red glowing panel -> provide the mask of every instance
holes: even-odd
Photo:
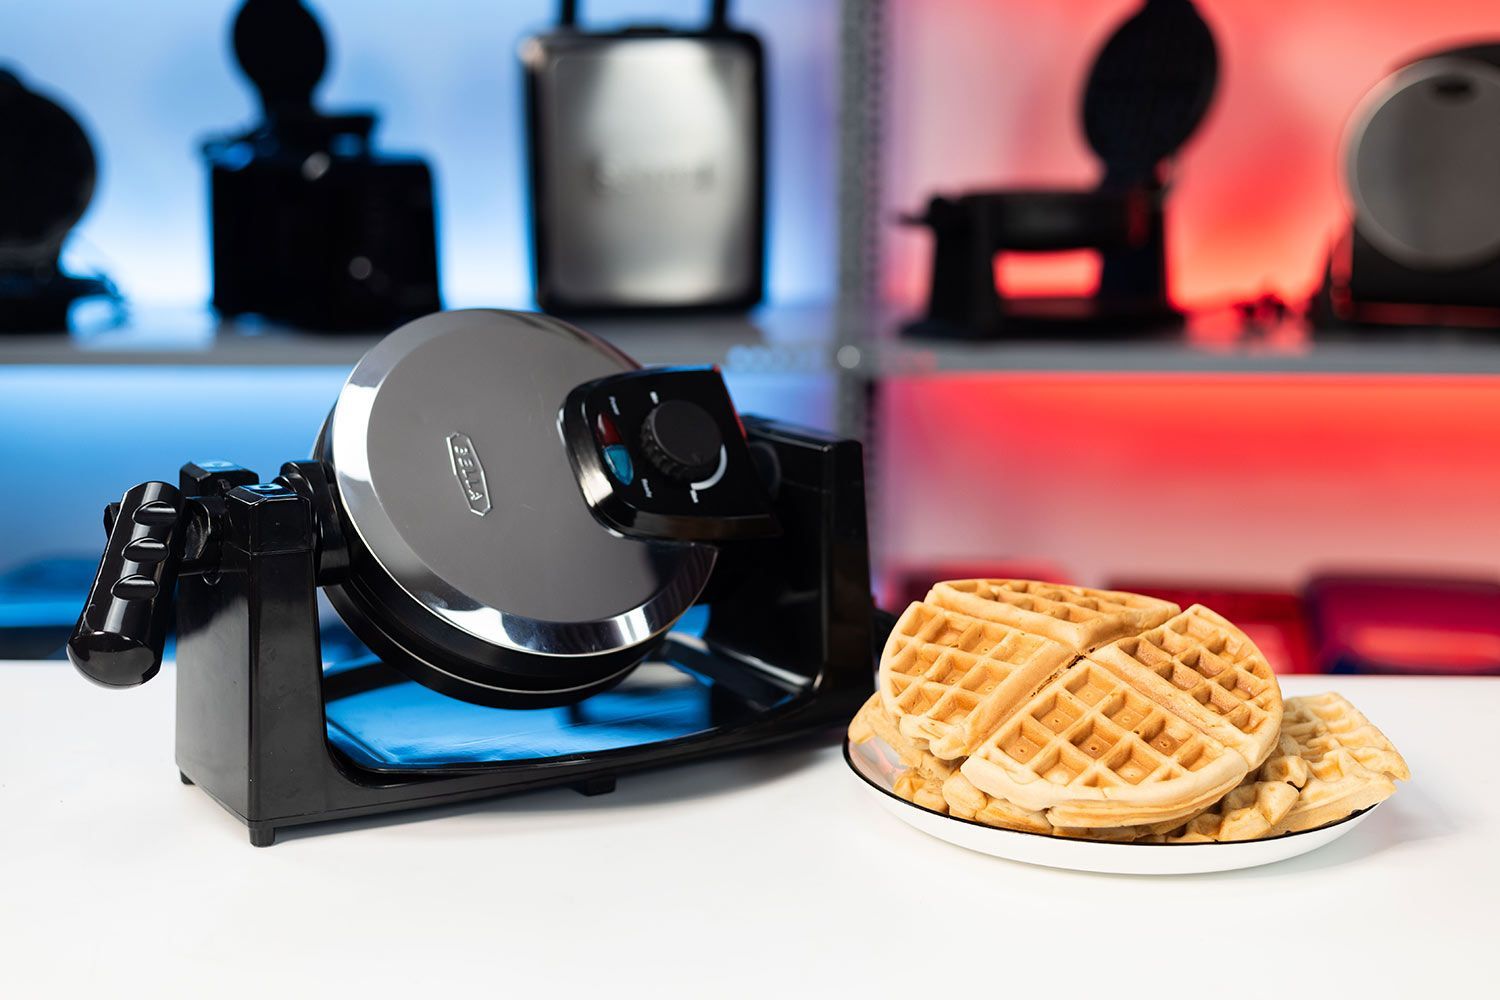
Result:
[[[1435,663],[1442,672],[1463,672],[1494,668],[1500,661],[1500,637],[1492,633],[1449,631],[1421,627],[1365,625],[1354,629],[1349,638],[1351,650],[1363,659],[1414,672],[1433,671]]]
[[[997,287],[1005,297],[1090,296],[1098,289],[1101,266],[1099,254],[1091,249],[1043,253],[1005,253],[996,256],[994,270]]]
[[[886,568],[993,561],[1048,561],[1085,583],[1132,577],[1294,590],[1315,571],[1337,566],[1493,577],[1500,566],[1500,532],[1494,528],[1500,478],[1500,381],[1480,377],[989,374],[890,378],[877,397],[876,531]]]

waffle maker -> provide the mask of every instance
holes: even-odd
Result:
[[[1173,330],[1182,320],[1169,297],[1166,255],[1166,208],[1175,156],[1196,131],[1209,110],[1218,79],[1218,50],[1211,30],[1190,0],[1146,0],[1114,31],[1095,59],[1081,102],[1082,132],[1103,169],[1096,189],[982,190],[932,198],[924,212],[901,221],[933,231],[933,250],[927,314],[904,325],[902,333],[913,337],[981,340],[1015,336],[1081,334],[1088,336],[1139,335]],[[1100,261],[1099,285],[1091,295],[1074,297],[1009,296],[997,286],[995,264],[999,255],[1093,250]]]
[[[70,275],[59,260],[65,241],[90,204],[96,184],[97,164],[92,144],[76,118],[60,104],[28,88],[14,72],[0,64],[0,332],[46,332],[67,330],[70,309],[78,299],[99,296],[119,301],[118,293],[107,277]]]
[[[1349,223],[1330,249],[1322,285],[1313,301],[1313,317],[1327,327],[1397,328],[1438,326],[1500,329],[1500,41],[1492,40],[1430,53],[1407,63],[1371,90],[1353,115],[1344,140],[1343,178],[1349,209]]]
[[[252,844],[271,845],[279,828],[557,785],[598,794],[629,770],[747,748],[844,721],[871,689],[872,632],[861,449],[855,442],[737,413],[716,369],[642,369],[608,343],[546,315],[476,310],[435,313],[401,327],[370,350],[349,375],[307,461],[288,462],[272,481],[224,461],[183,465],[178,483],[144,482],[106,510],[107,545],[87,603],[67,649],[84,676],[113,688],[141,684],[157,673],[174,604],[178,634],[176,760],[184,782],[197,784],[248,826]],[[324,664],[317,600],[319,588],[370,655]]]

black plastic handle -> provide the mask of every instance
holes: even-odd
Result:
[[[178,489],[164,482],[147,482],[134,487],[125,493],[109,531],[108,541],[85,607],[66,648],[71,661],[88,679],[109,687],[135,686],[150,680],[159,671],[168,622],[171,616],[173,593],[182,558],[186,500]]]

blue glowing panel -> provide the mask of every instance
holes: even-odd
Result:
[[[330,702],[327,710],[328,738],[337,749],[361,766],[380,769],[431,767],[470,763],[521,760],[599,752],[680,738],[712,728],[712,684],[663,664],[640,667],[620,688],[593,696],[575,705],[546,709],[514,710],[487,708],[451,699],[409,681]]]
[[[327,736],[332,745],[359,766],[381,770],[407,770],[596,753],[681,739],[716,728],[734,725],[791,701],[790,691],[753,701],[670,659],[665,657],[642,665],[617,687],[566,707],[520,710],[490,708],[459,701],[395,676],[389,669],[360,660],[331,664],[325,670]],[[682,619],[675,635],[697,635],[706,623],[706,610],[696,607]],[[374,673],[377,682],[367,690],[358,690],[361,673]],[[354,680],[354,693],[340,694],[341,685]]]
[[[175,483],[179,466],[189,460],[224,458],[249,467],[270,479],[285,461],[308,456],[316,433],[347,373],[339,368],[178,367],[0,366],[0,455],[7,473],[0,477],[0,511],[26,511],[27,517],[0,517],[0,572],[47,557],[98,555],[104,541],[101,513],[106,502],[117,500],[130,485],[152,478]]]

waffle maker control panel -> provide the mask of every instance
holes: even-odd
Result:
[[[664,540],[713,541],[767,537],[779,533],[766,488],[723,380],[715,368],[646,369],[607,377],[580,386],[568,396],[558,422],[584,497],[595,517],[608,527],[627,536]]]

